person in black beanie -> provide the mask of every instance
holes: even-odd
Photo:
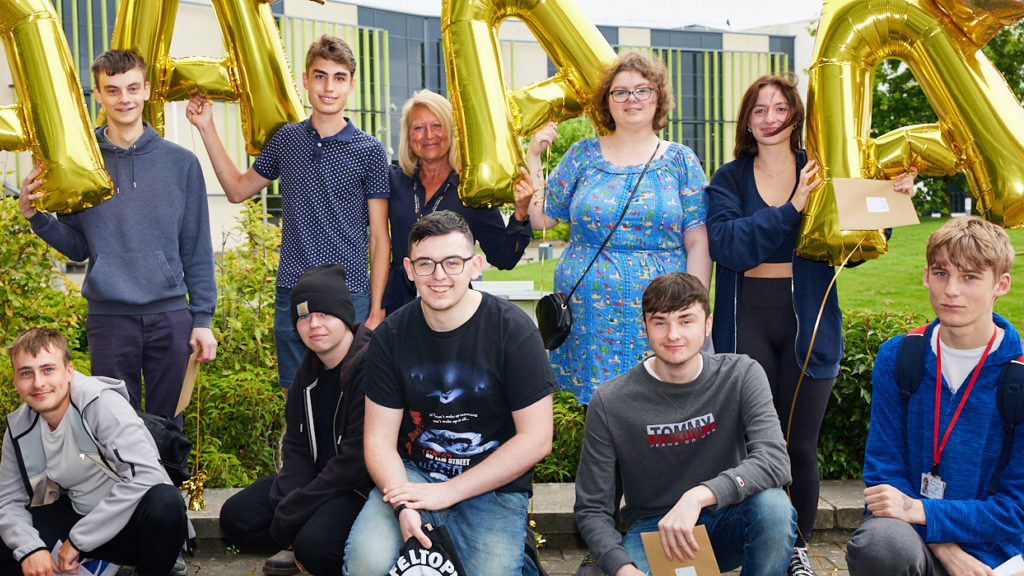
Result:
[[[299,278],[291,294],[291,317],[307,350],[288,391],[282,467],[278,474],[262,477],[224,503],[219,523],[227,539],[238,546],[282,550],[267,560],[262,571],[269,576],[290,576],[302,569],[314,575],[341,573],[345,542],[352,525],[373,486],[363,460],[364,357],[372,331],[354,320],[355,313],[342,266],[335,264],[309,268]]]

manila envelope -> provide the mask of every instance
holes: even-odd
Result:
[[[189,356],[188,364],[181,391],[179,397],[175,412],[175,417],[182,413],[186,409],[190,402],[195,383],[198,375],[199,368],[199,364],[196,360],[196,351]]]
[[[919,220],[910,195],[894,191],[892,181],[849,178],[832,178],[833,182],[839,219],[839,229],[844,230],[876,230],[918,224]]]
[[[641,533],[644,548],[653,576],[721,576],[717,563],[706,529],[703,525],[696,525],[694,529],[694,535],[700,549],[693,560],[680,561],[676,560],[667,560],[665,552],[661,544],[658,532]]]

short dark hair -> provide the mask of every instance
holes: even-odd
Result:
[[[94,77],[94,81],[97,87],[99,87],[99,74],[102,73],[108,76],[113,76],[137,69],[142,71],[144,76],[146,72],[146,63],[143,57],[139,53],[134,50],[113,49],[105,52],[96,57],[91,66],[91,72]]]
[[[674,312],[688,308],[697,302],[703,307],[706,317],[710,312],[710,305],[707,290],[697,277],[688,273],[672,272],[653,279],[643,294],[642,305],[642,312],[645,318],[649,314]]]
[[[411,227],[408,243],[409,254],[412,252],[412,247],[427,238],[446,235],[455,232],[462,233],[472,246],[475,241],[468,224],[462,216],[452,211],[436,211],[421,218]]]
[[[787,101],[790,108],[790,115],[782,129],[792,126],[793,130],[790,137],[790,146],[793,153],[798,153],[802,148],[802,135],[805,116],[804,106],[797,89],[797,78],[795,74],[788,72],[782,75],[766,75],[759,78],[750,86],[742,97],[736,127],[736,136],[733,154],[736,159],[747,156],[756,156],[758,152],[757,143],[752,133],[748,130],[751,115],[761,89],[767,86],[775,86]]]
[[[610,89],[615,77],[621,72],[631,71],[640,74],[655,88],[657,96],[657,108],[651,127],[656,133],[667,126],[667,116],[674,106],[673,92],[666,67],[662,61],[633,51],[627,51],[618,55],[617,60],[605,70],[601,81],[590,98],[590,104],[596,112],[600,125],[607,130],[614,131],[616,127],[609,108]]]
[[[305,65],[305,72],[309,73],[313,64],[316,59],[321,58],[337,63],[348,68],[351,76],[354,77],[356,72],[356,60],[353,52],[350,46],[343,40],[338,37],[324,34],[317,40],[312,43],[307,51]]]
[[[71,360],[68,343],[65,337],[54,329],[41,327],[35,327],[27,330],[17,337],[9,346],[7,352],[13,366],[15,354],[25,352],[34,357],[38,355],[41,350],[50,349],[62,355],[65,364],[69,364]]]

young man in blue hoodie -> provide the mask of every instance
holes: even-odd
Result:
[[[72,261],[89,260],[81,292],[89,304],[86,325],[92,372],[125,381],[133,406],[140,407],[143,378],[146,382],[146,411],[173,418],[191,351],[197,352],[197,360],[203,362],[215,359],[217,344],[210,326],[216,303],[216,289],[205,184],[199,162],[193,153],[162,138],[142,117],[143,107],[151,92],[145,78],[145,62],[138,53],[128,50],[111,50],[98,56],[91,67],[95,79],[94,94],[107,116],[107,124],[94,130],[104,162],[115,188],[110,199],[78,213],[56,217],[36,210],[31,203],[42,196],[43,171],[38,163],[22,181],[18,207],[36,234]]]
[[[1024,426],[1015,426],[1006,467],[998,465],[1007,432],[997,401],[998,382],[1005,367],[1023,354],[1021,339],[1011,323],[992,312],[995,300],[1009,292],[1014,250],[1005,231],[994,224],[972,217],[952,219],[929,237],[923,281],[937,317],[923,333],[923,354],[915,358],[900,358],[910,349],[899,345],[906,339],[922,336],[901,334],[882,345],[874,364],[871,414],[864,468],[866,516],[846,547],[848,564],[852,575],[913,574],[928,575],[993,574],[992,569],[1024,550]],[[902,399],[895,370],[914,361],[923,363],[919,386],[906,400]]]

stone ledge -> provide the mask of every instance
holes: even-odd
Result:
[[[573,506],[575,498],[574,483],[535,484],[531,508],[537,531],[546,539],[546,547],[550,549],[566,549],[585,548],[577,529],[573,515]],[[822,481],[816,521],[816,532],[815,541],[845,541],[860,523],[863,507],[863,482],[859,480]],[[188,511],[199,539],[212,545],[223,546],[223,536],[219,524],[219,513],[224,501],[240,489],[207,489],[204,495],[206,507],[203,511]]]

